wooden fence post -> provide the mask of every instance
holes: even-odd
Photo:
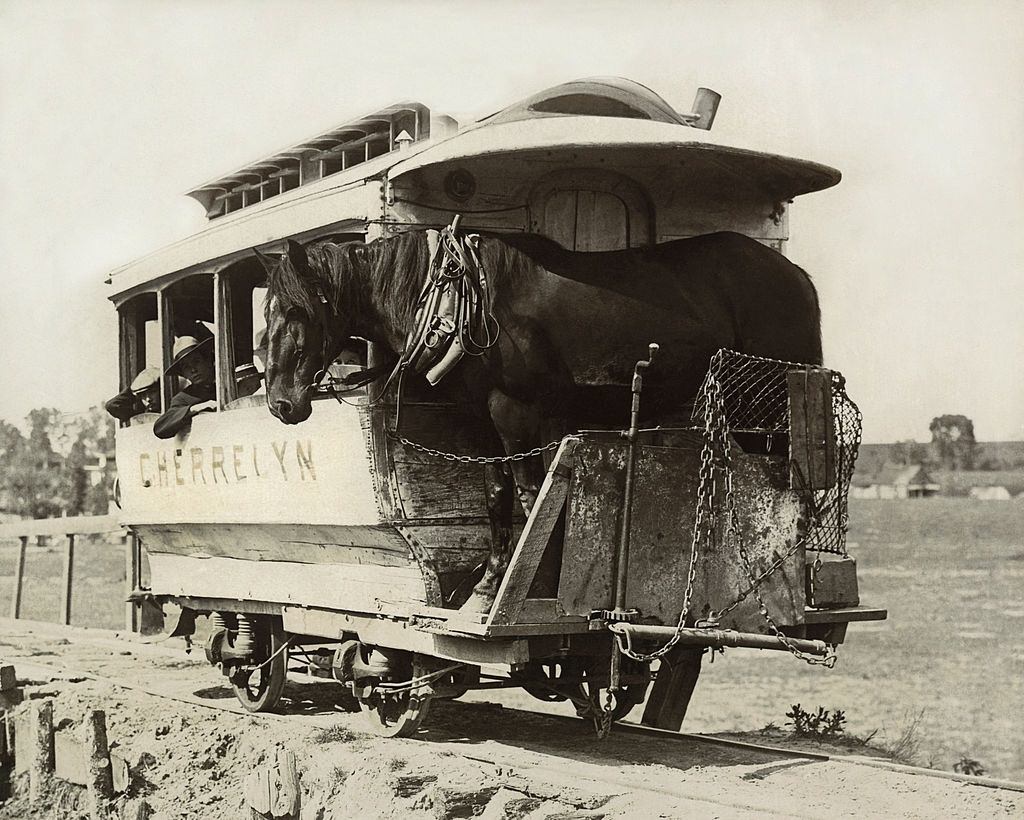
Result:
[[[21,601],[23,586],[26,552],[28,540],[28,535],[24,535],[20,536],[20,543],[15,572],[11,603],[11,618],[17,620],[20,616]]]
[[[85,715],[84,734],[87,769],[87,799],[89,815],[92,820],[107,820],[111,801],[113,797],[113,778],[106,729],[104,710],[91,710]]]
[[[301,812],[301,792],[300,783],[294,752],[278,747],[275,760],[267,762],[250,773],[245,784],[245,796],[252,820],[297,820]]]
[[[75,535],[70,533],[66,535],[66,546],[62,589],[63,593],[62,606],[62,617],[61,624],[70,625],[71,621],[73,570]]]
[[[31,803],[35,803],[40,799],[48,784],[54,765],[53,708],[53,702],[49,699],[36,699],[31,701],[30,710],[30,731],[32,747],[32,758],[29,769],[29,798]]]

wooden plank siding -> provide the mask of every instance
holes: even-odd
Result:
[[[165,553],[150,553],[154,594],[203,598],[233,598],[372,613],[379,611],[382,602],[401,600],[427,604],[424,582],[418,567],[397,567],[331,564],[305,564],[283,561],[251,561],[220,557],[199,558]]]

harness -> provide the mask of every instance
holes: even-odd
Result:
[[[478,253],[479,234],[458,235],[460,216],[456,215],[449,227],[426,231],[430,257],[424,283],[417,300],[412,325],[407,335],[403,351],[380,392],[382,396],[395,379],[399,380],[399,409],[401,402],[401,381],[408,368],[424,375],[430,385],[435,385],[451,371],[465,355],[480,356],[497,342],[501,327],[492,313],[486,275]],[[328,375],[329,359],[329,341],[326,334],[324,340],[323,366],[314,377],[313,386],[317,389]],[[320,283],[315,280],[316,295],[330,319],[335,312]],[[372,379],[349,381],[350,389],[362,386]],[[341,400],[331,380],[328,388]]]
[[[425,282],[419,296],[413,322],[397,367],[409,367],[424,375],[429,384],[436,385],[465,355],[479,356],[496,343],[501,328],[490,310],[486,274],[478,254],[479,234],[458,236],[460,216],[456,215],[451,225],[439,231],[429,230],[427,234],[430,258]]]

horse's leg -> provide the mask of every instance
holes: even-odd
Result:
[[[511,471],[506,464],[491,463],[484,466],[484,486],[491,533],[491,549],[484,568],[484,574],[460,609],[466,612],[487,612],[493,603],[498,587],[509,562],[512,550],[513,480]]]
[[[492,534],[492,547],[483,576],[461,609],[467,612],[484,612],[489,611],[510,561],[513,548],[511,537],[511,493],[513,476],[520,501],[527,515],[531,511],[544,476],[542,460],[538,457],[511,462],[511,471],[508,464],[491,464],[487,473],[488,511],[491,518]],[[514,399],[494,388],[489,394],[488,405],[494,425],[505,451],[509,453],[521,452],[537,445],[540,426],[540,413],[533,405]]]
[[[525,452],[540,445],[543,420],[539,405],[517,399],[498,389],[493,389],[488,398],[488,407],[495,427],[507,453],[512,454]],[[518,496],[526,515],[530,515],[544,478],[544,470],[542,458],[538,456],[510,462]]]

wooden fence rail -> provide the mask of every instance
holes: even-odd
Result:
[[[114,515],[52,518],[48,519],[25,519],[0,525],[0,541],[19,539],[10,611],[10,618],[15,619],[20,618],[26,554],[29,538],[41,536],[64,536],[65,546],[61,591],[62,599],[60,623],[70,624],[76,536],[91,534],[125,533],[125,529]],[[140,578],[140,545],[134,533],[129,533],[125,555],[126,565],[126,596],[138,587]],[[127,601],[125,607],[125,628],[131,631],[139,631],[139,604]]]

